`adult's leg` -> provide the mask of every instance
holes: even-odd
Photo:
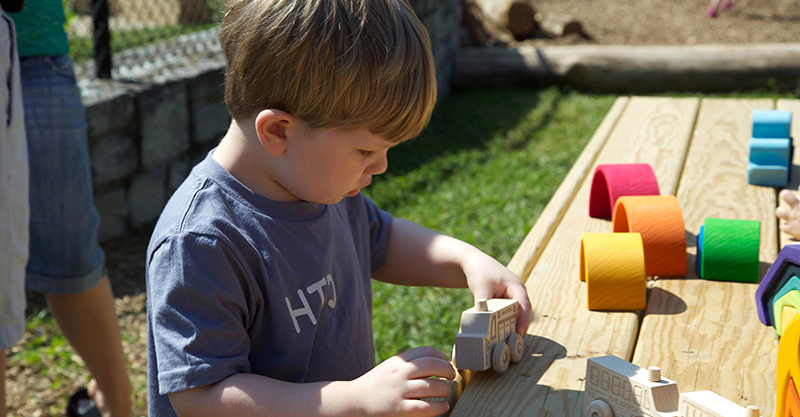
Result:
[[[21,62],[30,173],[30,259],[27,266],[26,285],[28,289],[45,293],[51,311],[64,334],[87,365],[95,378],[103,400],[97,404],[106,417],[127,417],[131,415],[131,390],[125,364],[109,280],[104,273],[104,255],[97,242],[98,215],[94,206],[87,138],[87,128],[84,110],[69,58],[62,56],[25,58]]]
[[[46,294],[47,303],[61,330],[84,361],[96,381],[96,387],[100,392],[96,402],[99,409],[106,415],[117,417],[131,416],[132,402],[131,395],[132,389],[128,378],[124,355],[122,351],[120,333],[114,307],[114,301],[108,276],[104,276],[92,289],[82,293],[62,295],[56,294]]]

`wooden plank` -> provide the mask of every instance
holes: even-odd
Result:
[[[800,100],[779,99],[777,104],[777,108],[783,110],[791,110],[793,113],[793,121],[791,129],[791,134],[792,138],[800,138],[800,105]],[[789,185],[785,187],[791,190],[800,197],[800,195],[797,191],[800,186],[800,151],[795,150],[793,157],[793,166],[791,170],[791,176]],[[790,235],[779,230],[779,244],[781,248],[787,244],[797,244],[797,240],[793,239]],[[788,205],[781,199],[777,202],[782,206],[788,208]]]
[[[508,268],[520,277],[526,279],[561,220],[567,208],[574,198],[581,184],[587,175],[591,175],[591,170],[599,153],[618,121],[629,100],[627,97],[618,97],[611,108],[560,185],[508,264]]]
[[[534,318],[525,341],[526,353],[522,361],[503,374],[487,372],[477,373],[466,388],[451,416],[491,416],[528,415],[579,416],[582,408],[581,395],[587,357],[615,354],[627,359],[631,353],[638,326],[637,313],[590,312],[586,307],[585,284],[579,281],[580,238],[583,232],[611,232],[610,221],[590,218],[587,213],[591,176],[586,176],[558,227],[534,267],[526,283],[534,308]],[[631,99],[594,164],[646,162],[652,165],[663,189],[674,189],[679,177],[699,101],[695,99],[637,98]]]
[[[761,407],[762,416],[773,415],[775,410],[777,339],[774,329],[760,324],[754,302],[757,284],[716,282],[699,279],[694,274],[696,235],[705,218],[711,217],[760,220],[761,224],[760,260],[762,277],[777,254],[777,233],[774,219],[775,193],[772,188],[747,185],[746,166],[749,156],[748,142],[751,135],[750,114],[753,109],[768,109],[773,107],[772,100],[706,100],[702,103],[677,195],[682,208],[686,228],[690,270],[686,278],[657,280],[651,292],[632,363],[642,366],[656,365],[662,367],[662,375],[677,382],[682,393],[708,389],[740,405],[752,404]]]

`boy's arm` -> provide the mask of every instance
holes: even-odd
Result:
[[[434,376],[449,379],[455,379],[455,371],[441,352],[429,347],[422,347],[413,349],[385,361],[358,379],[351,381],[319,382],[315,383],[289,383],[253,374],[234,374],[217,383],[184,391],[169,394],[170,401],[178,416],[211,416],[230,415],[238,417],[262,416],[436,416],[446,412],[450,406],[445,402],[422,401],[421,398],[449,396],[450,388],[444,382],[427,377]]]
[[[520,317],[517,323],[517,332],[523,335],[527,332],[532,310],[525,286],[518,277],[497,261],[473,246],[454,238],[436,232],[417,224],[403,219],[393,218],[390,230],[386,263],[373,274],[373,278],[389,283],[414,286],[432,286],[452,288],[469,288],[476,299],[509,298],[520,302]]]

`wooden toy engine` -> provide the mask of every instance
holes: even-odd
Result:
[[[523,339],[515,330],[519,306],[517,301],[504,299],[477,300],[476,306],[463,312],[459,332],[456,336],[453,354],[456,368],[483,371],[492,368],[498,372],[504,372],[508,367],[510,362],[517,362],[521,360],[524,348]]]

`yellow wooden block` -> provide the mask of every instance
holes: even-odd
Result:
[[[779,344],[777,364],[777,393],[776,416],[784,416],[787,402],[787,392],[788,384],[794,381],[800,381],[800,320],[796,316],[786,327],[780,340]]]
[[[775,328],[778,335],[781,336],[789,323],[791,318],[787,318],[782,315],[785,311],[785,307],[795,310],[795,315],[797,309],[800,308],[800,293],[796,290],[791,290],[776,300],[773,306],[773,313],[775,320]]]
[[[790,321],[797,315],[797,309],[791,306],[783,306],[783,312],[781,316],[782,322],[784,324],[781,330],[782,334]]]
[[[640,233],[584,233],[581,242],[580,279],[587,282],[587,309],[592,310],[609,310],[626,311],[643,310],[646,305],[646,281],[643,242]]]

